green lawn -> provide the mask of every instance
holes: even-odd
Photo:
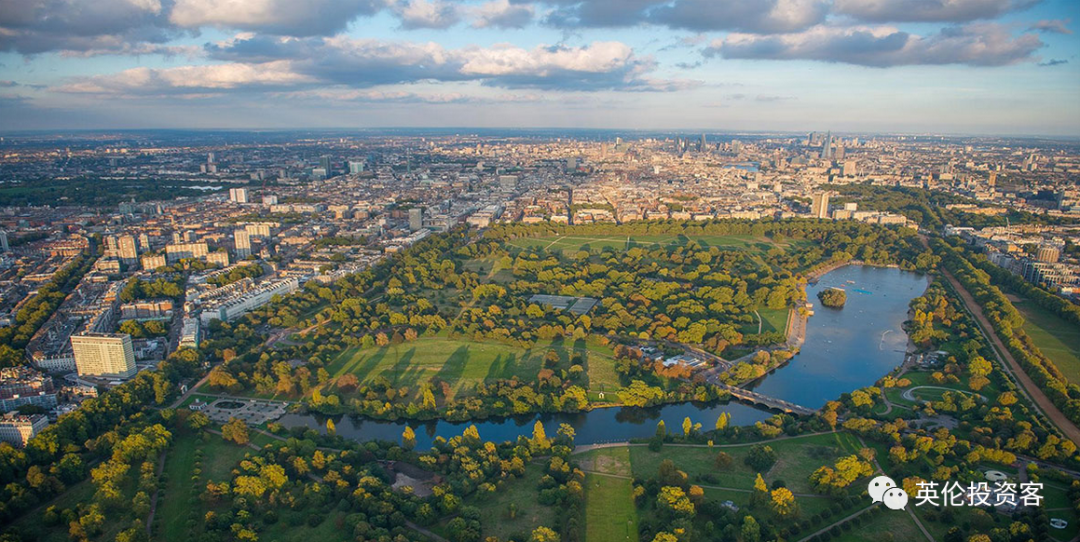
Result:
[[[790,309],[773,309],[763,308],[758,310],[762,320],[762,331],[766,333],[771,332],[777,332],[784,333],[787,329],[787,324],[790,313]]]
[[[1080,383],[1080,329],[1038,305],[1021,297],[1022,300],[1014,303],[1025,319],[1022,329],[1029,335],[1042,353],[1052,360],[1071,383]]]
[[[396,387],[406,386],[416,392],[419,384],[436,379],[450,383],[453,395],[467,394],[482,382],[516,377],[527,382],[536,381],[537,373],[543,368],[543,359],[548,350],[555,350],[567,364],[573,352],[585,356],[589,389],[615,390],[620,387],[615,371],[612,351],[608,348],[583,342],[573,345],[561,342],[540,341],[534,348],[526,350],[506,344],[439,337],[425,337],[396,346],[345,349],[329,366],[328,370],[334,378],[349,373],[355,374],[363,385],[380,376],[387,378]]]
[[[619,478],[609,475],[589,473],[585,477],[586,535],[586,542],[636,542],[638,537],[637,526],[637,511],[633,501],[631,479]],[[611,464],[629,465],[629,450],[625,447],[600,450],[598,456],[611,458]]]
[[[159,499],[155,522],[159,524],[156,538],[167,541],[187,539],[186,524],[191,503],[196,450],[203,450],[202,468],[199,478],[199,491],[205,488],[205,483],[226,481],[231,478],[231,471],[246,455],[254,450],[224,441],[220,436],[211,434],[205,443],[199,435],[187,433],[177,435],[172,447],[167,452],[164,473],[168,480],[165,491]],[[255,433],[253,437],[265,437]]]
[[[868,520],[864,519],[860,525],[853,525],[850,531],[842,531],[841,536],[832,539],[841,542],[903,542],[921,540],[925,540],[925,537],[918,528],[911,515],[904,511],[896,511],[886,510],[875,515]]]
[[[323,518],[322,522],[312,528],[306,521],[307,511],[297,512],[284,507],[277,508],[280,517],[278,521],[264,527],[263,531],[259,533],[259,539],[277,542],[309,542],[313,541],[328,542],[342,542],[353,539],[348,529],[343,527],[346,513],[334,509],[327,513],[323,510],[317,511]]]
[[[483,519],[483,537],[495,536],[502,540],[508,540],[513,536],[524,541],[536,527],[543,526],[552,527],[555,523],[554,519],[555,509],[549,506],[538,504],[538,486],[544,474],[542,464],[531,463],[527,466],[523,477],[515,480],[499,482],[495,495],[479,499],[474,496],[467,503],[480,509]],[[511,518],[511,505],[515,506],[516,510]]]
[[[691,482],[737,489],[752,489],[757,472],[743,462],[753,444],[745,444],[736,446],[686,447],[666,445],[660,452],[653,452],[644,446],[630,447],[631,464],[635,475],[642,477],[654,477],[658,471],[660,462],[671,459],[679,469],[687,473]],[[786,486],[796,493],[813,493],[808,477],[821,466],[833,464],[837,458],[853,454],[861,447],[855,438],[846,432],[816,435],[768,443],[776,452],[778,460],[768,472],[761,473],[766,482],[770,484],[776,480],[783,480]],[[722,451],[730,455],[733,461],[727,469],[720,470],[715,467],[715,457]],[[716,477],[717,483],[697,482],[695,477],[708,473]]]

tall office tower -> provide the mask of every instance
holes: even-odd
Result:
[[[411,231],[416,231],[420,230],[423,226],[423,210],[420,208],[414,208],[409,209],[409,226]]]
[[[208,164],[212,164],[216,162],[215,152],[209,152],[207,156],[207,162]]]
[[[129,334],[101,333],[82,333],[70,336],[77,370],[79,376],[98,376],[114,378],[128,378],[136,374],[136,369],[131,338]]]
[[[238,229],[234,231],[234,245],[237,259],[244,259],[251,255],[251,250],[250,235],[246,229]]]
[[[320,156],[320,167],[325,170],[328,177],[332,175],[332,169],[331,157],[327,155]]]
[[[832,160],[832,141],[831,130],[827,134],[822,147],[821,157],[826,160]]]
[[[248,189],[244,188],[231,188],[229,192],[230,200],[237,203],[245,204],[249,202],[248,196]]]
[[[701,136],[698,148],[699,152],[705,150],[707,144],[706,139],[706,134],[703,133]]]
[[[815,218],[823,219],[828,217],[830,193],[828,192],[823,192],[812,195],[811,215]]]
[[[0,252],[6,252],[10,250],[8,236],[7,232],[4,230],[0,230]]]
[[[348,161],[349,170],[350,174],[356,175],[364,172],[365,164],[363,161]]]
[[[130,235],[124,235],[119,237],[118,242],[118,249],[117,254],[119,258],[124,265],[135,265],[138,261],[138,250],[134,236]]]
[[[140,251],[145,252],[150,250],[150,242],[148,234],[144,233],[140,233],[138,238],[139,248]]]

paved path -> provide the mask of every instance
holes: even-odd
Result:
[[[1065,436],[1080,446],[1080,429],[1068,419],[1034,382],[1012,355],[998,336],[979,305],[972,296],[948,270],[942,268],[942,272],[961,298],[969,313],[972,314],[983,333],[992,343],[995,354],[1001,365],[1020,385],[1020,389],[1032,402]]]
[[[871,506],[863,509],[822,528],[822,529],[807,536],[799,540],[799,542],[804,542],[824,533],[830,530],[835,526],[840,525],[871,510],[875,506]]]
[[[208,380],[210,372],[209,371],[198,381],[189,387],[188,391],[183,394],[175,401],[167,408],[177,408],[181,404],[189,397],[196,392],[199,387]]]
[[[980,402],[985,403],[988,401],[986,397],[980,394],[974,392],[939,386],[923,385],[908,388],[902,393],[902,397],[906,400],[916,402],[923,401],[914,396],[913,391],[920,389],[929,389],[947,391],[964,395],[969,395],[974,396],[979,399]]]
[[[156,508],[158,503],[158,496],[160,492],[155,490],[151,498],[150,509],[146,522],[146,531],[148,536],[152,536],[151,529],[156,512]],[[159,480],[165,465],[167,450],[161,453],[156,469],[156,475]]]

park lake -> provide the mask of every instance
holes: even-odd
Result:
[[[902,324],[906,320],[910,301],[925,292],[928,282],[926,276],[897,269],[852,265],[835,269],[807,287],[807,297],[815,314],[808,319],[805,341],[800,352],[792,360],[752,385],[757,392],[815,409],[847,392],[870,385],[903,362],[908,340]],[[498,442],[516,439],[518,435],[530,435],[535,420],[541,420],[551,434],[560,423],[568,423],[576,429],[576,444],[592,444],[650,437],[655,434],[657,421],[664,420],[669,430],[677,430],[685,417],[710,429],[721,412],[731,414],[731,425],[748,425],[770,417],[771,412],[735,402],[727,404],[674,404],[651,408],[600,408],[577,414],[547,414],[460,423],[441,421],[419,422],[387,422],[346,416],[334,419],[338,435],[357,440],[399,440],[406,424],[412,426],[416,432],[418,448],[427,449],[436,437],[448,438],[460,434],[469,425],[476,425],[483,439]],[[841,309],[823,308],[817,298],[817,292],[830,286],[847,290],[847,304]],[[305,414],[287,414],[278,421],[286,427],[305,426],[325,431],[325,417]]]

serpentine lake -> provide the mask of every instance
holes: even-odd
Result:
[[[752,385],[754,391],[815,409],[847,392],[871,385],[903,361],[908,339],[901,325],[906,320],[910,301],[924,292],[928,284],[926,276],[897,269],[850,265],[835,269],[807,287],[807,299],[813,306],[814,315],[809,318],[802,351],[789,362]],[[338,435],[357,440],[399,440],[406,424],[415,428],[418,449],[427,449],[437,436],[448,438],[460,434],[469,425],[476,425],[482,439],[498,442],[516,439],[518,435],[530,435],[536,419],[543,421],[549,435],[553,435],[559,424],[568,423],[576,429],[576,444],[592,444],[650,437],[655,434],[657,421],[664,420],[670,431],[678,432],[685,416],[711,430],[721,412],[731,414],[731,425],[747,425],[771,417],[771,412],[735,402],[721,405],[676,404],[650,408],[601,408],[577,414],[545,414],[471,422],[387,422],[347,416],[334,419]],[[288,428],[302,426],[325,431],[325,417],[305,414],[287,414],[277,421]],[[839,310],[821,306],[816,293],[830,287],[843,288],[847,293],[847,304]]]

